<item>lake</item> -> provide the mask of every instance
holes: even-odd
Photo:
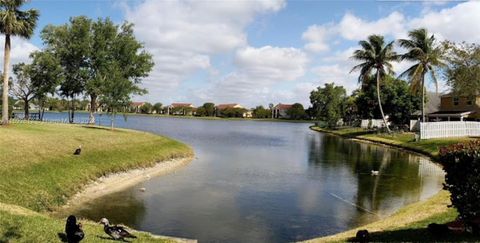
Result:
[[[105,217],[114,223],[123,223],[132,227],[157,234],[197,239],[201,242],[288,242],[307,239],[332,234],[384,218],[403,206],[432,196],[441,189],[444,175],[440,167],[423,157],[396,149],[349,140],[334,136],[311,131],[308,124],[277,122],[207,120],[140,116],[129,116],[126,120],[120,115],[116,120],[117,126],[165,135],[182,141],[194,147],[196,157],[190,164],[174,173],[154,178],[126,190],[96,199],[71,212],[79,216],[96,220]],[[47,113],[46,119],[60,119],[68,117],[63,113]],[[108,125],[108,118],[104,115],[99,118],[101,125]],[[76,114],[78,120],[87,119],[88,114]],[[379,176],[372,176],[370,170],[379,170]],[[145,192],[139,191],[142,187],[146,188]]]

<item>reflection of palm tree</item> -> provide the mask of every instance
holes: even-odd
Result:
[[[376,198],[378,185],[383,172],[384,172],[386,167],[387,167],[389,162],[391,161],[391,157],[389,152],[387,152],[384,150],[381,152],[382,158],[380,166],[378,170],[378,176],[375,176],[375,180],[373,188],[372,197],[372,210],[378,210],[379,203],[377,203]]]

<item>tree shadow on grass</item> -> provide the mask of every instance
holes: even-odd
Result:
[[[457,234],[449,232],[446,232],[440,235],[435,235],[430,232],[425,228],[420,228],[416,229],[404,229],[388,231],[374,232],[370,233],[369,242],[480,242],[480,236],[467,233],[461,234]],[[348,242],[359,242],[353,237],[348,239]]]
[[[93,129],[101,130],[105,131],[122,132],[126,132],[123,130],[114,128],[114,130],[110,130],[112,129],[109,127],[94,126],[90,125],[91,126],[87,125],[83,125],[82,128]]]
[[[13,241],[11,240],[19,239],[22,237],[20,233],[19,232],[19,227],[15,226],[11,226],[7,228],[3,234],[0,239],[0,243],[9,242]]]

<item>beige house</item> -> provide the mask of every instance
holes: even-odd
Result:
[[[130,111],[137,113],[138,113],[142,112],[140,111],[141,107],[146,103],[144,102],[131,102],[130,107]]]
[[[251,117],[251,112],[249,113],[247,109],[239,104],[235,103],[232,103],[228,104],[220,104],[216,106],[215,107],[215,112],[216,116],[221,116],[221,112],[226,109],[243,109],[245,110],[242,115],[242,117],[246,118]]]
[[[167,106],[167,114],[170,115],[194,115],[196,109],[195,108],[192,103],[172,103],[171,105]]]
[[[472,96],[458,96],[452,93],[441,96],[440,108],[439,111],[428,114],[429,121],[453,121],[476,120],[480,120],[480,95]]]
[[[274,119],[275,118],[285,118],[287,119],[291,117],[288,114],[288,110],[292,108],[293,104],[284,104],[280,103],[273,107],[272,114]]]

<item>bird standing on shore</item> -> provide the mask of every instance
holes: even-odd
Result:
[[[109,235],[111,237],[116,240],[120,240],[124,241],[124,238],[137,238],[137,237],[131,234],[122,226],[115,225],[111,226],[110,225],[108,219],[104,218],[103,217],[100,221],[100,224],[103,224],[105,233]]]
[[[84,237],[85,236],[81,223],[77,224],[77,220],[75,216],[74,215],[70,215],[67,219],[65,227],[65,231],[67,238],[67,242],[72,243],[77,243],[81,241]]]
[[[75,150],[74,155],[80,155],[82,150],[82,148],[81,150],[82,146],[80,144],[79,147]]]

